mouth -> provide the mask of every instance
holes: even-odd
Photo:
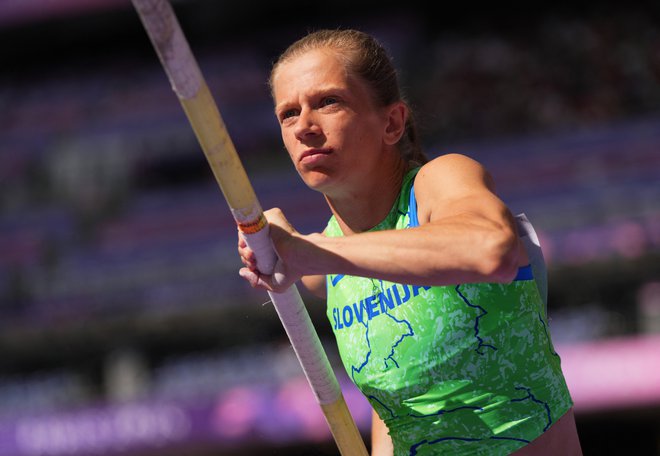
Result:
[[[327,148],[319,149],[321,148],[315,148],[311,149],[307,149],[301,154],[299,158],[299,162],[306,162],[311,161],[322,156],[326,156],[332,153],[332,150]]]

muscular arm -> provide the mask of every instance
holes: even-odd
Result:
[[[415,188],[420,226],[404,230],[388,230],[362,233],[341,237],[326,237],[319,233],[304,235],[293,231],[281,214],[270,213],[271,231],[276,248],[291,276],[321,275],[337,273],[378,278],[394,282],[422,285],[443,285],[474,282],[508,282],[514,278],[518,267],[525,262],[524,251],[517,238],[513,217],[506,206],[494,193],[491,178],[482,166],[468,157],[453,154],[440,157],[425,165],[416,176]]]
[[[355,275],[364,275],[402,283],[436,285],[484,281],[503,282],[512,280],[518,267],[520,250],[512,216],[504,204],[493,192],[489,175],[478,163],[464,156],[452,155],[441,157],[424,166],[417,176],[415,186],[419,207],[420,227],[403,230],[392,230],[362,233],[345,237],[329,238],[320,234],[298,235],[291,238],[291,250],[282,244],[282,252],[285,261],[304,265],[307,274],[341,273]]]

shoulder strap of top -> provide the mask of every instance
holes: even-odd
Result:
[[[415,194],[414,189],[414,182],[410,190],[408,209],[410,223],[410,227],[415,227],[419,226],[419,222],[417,210],[417,206]]]

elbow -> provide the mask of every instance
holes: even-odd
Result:
[[[509,283],[513,281],[517,275],[519,259],[518,256],[518,241],[514,233],[503,229],[492,233],[485,242],[485,246],[479,267],[481,274],[487,282],[498,283]]]

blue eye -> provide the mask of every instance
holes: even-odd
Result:
[[[298,111],[295,109],[288,109],[290,110],[283,111],[281,115],[282,120],[283,119],[286,119],[297,115]]]
[[[331,97],[325,97],[321,102],[321,106],[326,106],[334,104],[338,102],[338,99],[330,96]]]

